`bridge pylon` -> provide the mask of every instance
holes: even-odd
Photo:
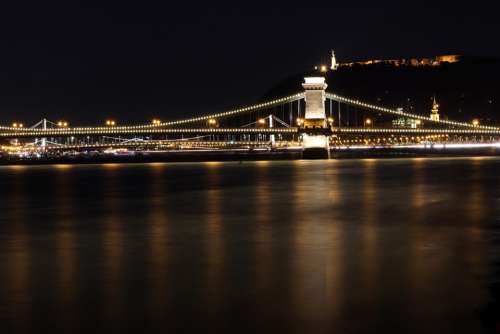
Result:
[[[326,94],[325,91],[327,87],[324,77],[306,77],[302,85],[305,90],[305,97],[306,107],[304,120],[299,130],[302,135],[303,158],[307,159],[316,158],[329,158],[329,138],[332,133],[327,121],[325,107]]]

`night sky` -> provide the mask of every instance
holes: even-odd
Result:
[[[1,50],[0,55],[0,123],[7,124],[15,120],[28,124],[44,117],[53,120],[64,119],[73,123],[99,124],[108,117],[115,117],[121,124],[129,122],[147,122],[154,117],[169,120],[197,113],[218,111],[256,101],[274,85],[289,76],[309,69],[322,60],[327,60],[330,49],[335,49],[339,61],[374,58],[412,57],[454,53],[481,56],[500,57],[498,6],[479,2],[437,6],[414,2],[411,8],[406,2],[390,5],[374,2],[357,1],[355,5],[336,5],[331,1],[328,5],[285,2],[207,2],[200,4],[188,1],[166,1],[158,2],[138,1],[78,2],[13,1],[0,7]]]

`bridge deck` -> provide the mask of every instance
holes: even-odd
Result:
[[[171,134],[175,135],[190,134],[210,135],[225,134],[294,134],[298,133],[298,128],[294,127],[288,128],[157,128],[137,129],[129,130],[121,128],[117,129],[111,128],[76,128],[54,129],[27,131],[5,131],[0,133],[0,138],[30,138],[53,137],[108,135],[166,135]],[[464,129],[406,128],[344,128],[332,128],[333,134],[357,134],[361,135],[380,134],[410,135],[413,134],[443,134],[466,135],[500,135],[500,129],[476,129],[472,128]]]

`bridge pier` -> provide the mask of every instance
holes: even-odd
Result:
[[[47,138],[45,137],[44,136],[41,140],[41,146],[43,151],[45,151],[46,150],[46,146]],[[44,118],[42,121],[42,128],[43,130],[47,130],[47,119]]]
[[[273,128],[274,126],[273,117],[272,113],[268,118],[269,118],[269,128]],[[275,147],[275,136],[276,135],[272,134],[270,136],[271,147]]]
[[[325,91],[327,87],[324,77],[306,77],[305,81],[302,85],[305,90],[305,97],[306,107],[304,119],[299,131],[302,135],[303,159],[326,159],[330,158],[329,139],[331,131],[326,118],[325,105],[326,96]]]

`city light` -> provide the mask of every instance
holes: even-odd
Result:
[[[297,125],[300,126],[304,124],[304,119],[301,118],[297,118],[296,121]]]
[[[117,123],[113,120],[107,120],[106,123],[107,126],[115,126],[116,124]]]
[[[328,71],[328,67],[325,65],[321,65],[320,70],[320,71],[324,73]]]
[[[216,127],[218,123],[216,119],[212,118],[208,119],[208,125],[211,127]]]
[[[162,122],[158,119],[153,119],[152,122],[153,125],[160,125],[161,123]]]
[[[479,120],[478,119],[474,119],[472,122],[473,126],[477,127],[478,125],[479,127]]]
[[[58,127],[68,127],[68,122],[64,121],[60,121],[57,123]]]
[[[334,119],[331,117],[330,116],[327,120],[330,125],[332,125],[334,123]]]
[[[262,118],[258,120],[258,123],[262,125],[264,125],[266,122],[267,121],[263,118]]]
[[[366,126],[368,126],[372,125],[372,120],[370,118],[366,118],[364,122]]]
[[[18,123],[16,122],[12,124],[12,127],[15,128],[22,128],[24,127],[23,123]]]

